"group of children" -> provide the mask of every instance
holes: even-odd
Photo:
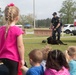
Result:
[[[60,50],[57,49],[53,50],[48,47],[47,47],[42,50],[36,49],[32,50],[29,54],[29,60],[32,67],[30,68],[28,68],[24,66],[21,68],[23,73],[23,75],[76,75],[76,65],[75,67],[76,63],[76,46],[72,46],[68,47],[68,48],[64,53]]]

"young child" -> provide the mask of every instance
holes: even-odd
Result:
[[[51,46],[48,45],[42,49],[43,56],[43,60],[42,60],[41,64],[43,67],[45,72],[46,66],[46,62],[49,51],[51,51],[53,49],[49,47]]]
[[[72,46],[68,47],[67,53],[68,53],[70,60],[69,61],[70,71],[70,75],[76,75],[76,46]]]
[[[18,62],[20,62],[23,67],[24,63],[24,47],[22,37],[23,32],[19,27],[15,26],[15,25],[19,19],[19,9],[12,3],[8,5],[5,7],[5,8],[4,12],[6,24],[4,26],[0,27],[0,61],[1,59],[4,64],[5,66],[6,64],[6,68],[7,67],[9,71],[9,75],[17,75],[18,71]]]
[[[42,66],[40,65],[43,59],[43,54],[42,53],[39,49],[36,49],[32,50],[29,54],[29,61],[32,67],[30,68],[29,69],[26,73],[26,75],[44,75],[44,71]]]
[[[69,68],[69,67],[64,54],[59,50],[53,50],[49,52],[48,55],[46,63],[46,69],[44,73],[44,75],[70,75],[69,70],[68,72]]]

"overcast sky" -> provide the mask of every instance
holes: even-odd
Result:
[[[54,12],[58,12],[60,9],[62,5],[62,2],[65,0],[35,0],[35,11],[36,19],[42,19],[51,18],[52,16],[53,11]],[[0,0],[0,6],[2,9],[3,11],[6,5],[7,7],[7,3],[8,4],[13,2],[20,10],[20,14],[26,14],[24,15],[33,14],[33,0]]]

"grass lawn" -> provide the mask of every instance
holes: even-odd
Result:
[[[41,49],[45,47],[47,45],[49,45],[46,43],[42,43],[42,40],[46,40],[48,36],[43,37],[39,36],[36,36],[32,34],[27,34],[29,35],[24,35],[23,37],[25,49],[25,61],[26,61],[28,66],[30,66],[29,63],[28,55],[31,50],[36,49]],[[67,45],[51,45],[50,43],[49,46],[53,48],[51,49],[59,49],[63,51],[65,51],[68,47],[69,46],[74,46],[72,45],[76,46],[76,36],[63,36],[65,37],[61,37],[61,39],[63,42],[69,44]]]

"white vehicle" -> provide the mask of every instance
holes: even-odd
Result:
[[[67,34],[72,33],[72,32],[74,29],[74,24],[64,24],[62,31]]]
[[[15,25],[19,27],[19,28],[23,28],[23,26],[21,25]]]

